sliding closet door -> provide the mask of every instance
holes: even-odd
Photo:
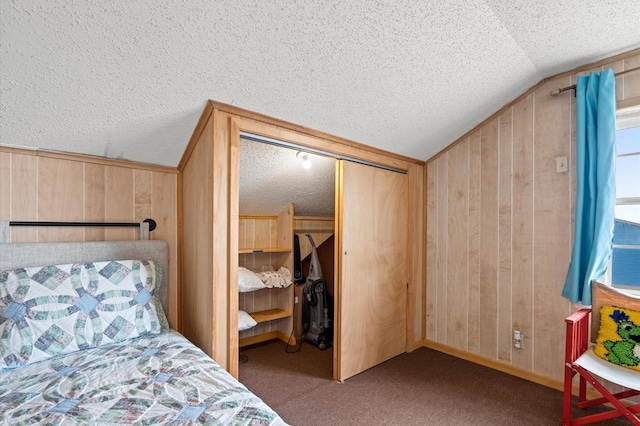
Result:
[[[343,380],[406,351],[407,261],[408,186],[407,175],[345,161],[339,161],[338,217],[340,237],[339,267],[340,281],[338,300],[338,342],[337,379]]]

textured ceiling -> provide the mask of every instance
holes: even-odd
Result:
[[[543,78],[640,46],[640,3],[636,0],[488,0],[414,1],[332,0],[323,1],[175,0],[153,1],[1,0],[0,9],[0,144],[89,154],[176,167],[207,99],[234,105],[421,160],[429,158]]]
[[[311,154],[307,154],[312,164],[311,168],[304,170],[301,159],[296,156],[299,151],[258,142],[240,139],[240,152],[239,213],[245,214],[277,215],[293,201],[295,216],[310,216],[333,217],[335,209],[335,159]]]

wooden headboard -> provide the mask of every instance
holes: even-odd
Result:
[[[168,291],[167,286],[169,269],[168,256],[168,245],[165,241],[155,240],[145,240],[141,241],[84,242],[28,243],[0,243],[0,270],[12,269],[24,267],[100,261],[136,259],[137,260],[150,260],[160,263],[163,268],[163,276],[159,286],[161,299],[166,313],[168,308],[167,297]]]

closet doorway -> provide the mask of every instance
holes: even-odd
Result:
[[[239,222],[240,138],[247,135],[284,143],[288,147],[325,155],[345,164],[353,164],[356,173],[353,178],[338,167],[335,179],[335,215],[333,379],[343,380],[394,354],[384,344],[404,335],[389,323],[398,320],[405,325],[405,350],[410,351],[422,346],[424,337],[425,276],[424,263],[425,186],[428,182],[423,162],[388,153],[328,134],[214,101],[208,101],[179,165],[180,210],[179,215],[182,232],[179,246],[181,278],[180,293],[184,334],[237,378],[240,344],[238,325]],[[341,345],[350,334],[365,330],[366,339],[346,351]],[[393,293],[395,310],[391,312],[377,308],[389,288]],[[296,213],[294,203],[292,209],[285,209],[275,218],[278,223],[292,222]],[[353,256],[353,249],[346,249],[346,255],[338,250],[363,237],[355,249],[359,256]],[[293,224],[289,232],[279,234],[280,238],[293,238]],[[284,308],[277,306],[273,314],[279,316]],[[368,175],[359,170],[382,171]],[[352,365],[356,367],[343,370],[341,365]],[[359,286],[355,292],[350,292],[351,286]],[[352,200],[357,208],[347,207]],[[398,200],[390,195],[403,194]],[[380,194],[389,194],[389,198],[381,198]],[[397,301],[405,298],[403,306]],[[350,201],[349,194],[357,196]],[[403,219],[396,222],[399,213]]]
[[[333,376],[333,348],[331,344],[321,355],[319,348],[302,339],[305,332],[302,319],[304,277],[308,276],[313,241],[320,259],[322,277],[325,281],[328,299],[333,301],[333,286],[334,280],[336,159],[329,157],[240,137],[239,146],[238,223],[239,272],[238,291],[239,375],[271,374],[278,369],[290,369],[293,375],[298,368],[331,380]],[[294,266],[293,236],[297,236],[300,255],[298,266]],[[296,268],[301,268],[302,277],[296,280]],[[260,286],[260,281],[264,281],[265,288]],[[333,327],[333,314],[330,319]]]

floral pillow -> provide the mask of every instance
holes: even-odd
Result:
[[[603,305],[600,311],[600,328],[596,342],[595,353],[602,358],[617,365],[640,371],[640,312],[629,309],[608,305]]]
[[[14,269],[0,272],[0,370],[18,367],[62,354],[165,331],[168,327],[156,286],[161,282],[162,268],[151,261],[123,260],[118,261],[55,265]]]

